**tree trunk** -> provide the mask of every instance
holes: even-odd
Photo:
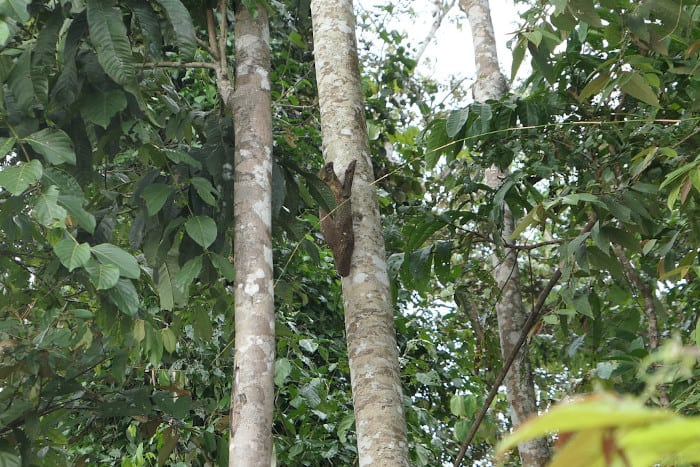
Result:
[[[520,335],[527,317],[522,305],[519,274],[516,251],[503,247],[504,241],[510,238],[514,228],[514,219],[508,205],[504,203],[503,210],[503,223],[493,258],[494,270],[493,275],[501,293],[496,309],[502,355],[504,359],[511,353]],[[507,90],[506,80],[499,68],[495,39],[488,0],[460,0],[460,8],[467,14],[472,34],[475,57],[477,78],[473,90],[475,102],[483,102],[489,99],[499,99]],[[532,372],[527,347],[523,346],[506,377],[505,382],[511,420],[514,427],[518,426],[529,417],[537,414],[537,406],[532,377]],[[518,448],[523,466],[544,466],[549,458],[549,448],[545,438],[521,443]],[[495,189],[501,184],[505,173],[493,165],[486,171],[485,182],[488,186]]]
[[[263,6],[258,6],[255,18],[238,1],[236,5],[235,40],[236,68],[235,90],[233,96],[233,114],[235,138],[234,201],[235,335],[235,356],[230,420],[229,465],[250,466],[270,466],[272,447],[271,432],[274,402],[275,321],[273,297],[273,276],[271,230],[271,193],[272,137],[269,72],[270,68],[269,35],[267,13]]]
[[[315,53],[316,75],[318,84],[324,156],[326,162],[333,162],[336,174],[342,177],[351,162],[356,159],[356,168],[351,192],[354,238],[354,245],[349,274],[342,279],[347,340],[358,444],[359,466],[408,466],[408,450],[395,331],[384,244],[369,152],[356,46],[354,13],[351,0],[312,0],[311,5]]]

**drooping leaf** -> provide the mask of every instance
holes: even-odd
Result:
[[[12,195],[17,196],[23,193],[30,186],[36,182],[41,178],[43,172],[43,168],[40,161],[34,159],[27,163],[21,163],[16,166],[9,167],[5,167],[0,170],[0,186],[9,191]]]
[[[170,327],[161,329],[161,336],[163,343],[164,348],[169,354],[175,351],[177,343],[177,339],[172,329]]]
[[[138,279],[140,276],[140,269],[137,260],[130,254],[115,245],[107,243],[103,243],[92,247],[91,250],[93,255],[103,264],[112,264],[119,268],[120,274],[123,277],[131,279]]]
[[[215,222],[209,216],[197,216],[188,220],[185,224],[185,228],[188,235],[198,244],[204,248],[208,248],[215,240],[217,235],[217,227]]]
[[[75,268],[80,267],[86,264],[90,257],[90,246],[86,243],[79,244],[73,237],[66,237],[55,244],[53,248],[54,252],[62,263],[69,271],[73,271]]]
[[[660,105],[656,94],[648,83],[639,73],[633,72],[623,72],[621,76],[621,90],[625,93],[639,100],[655,107],[660,107]]]
[[[45,128],[23,139],[30,144],[33,149],[44,157],[46,161],[52,164],[59,165],[64,163],[75,164],[76,160],[76,156],[73,147],[72,142],[67,134],[60,129]]]
[[[87,15],[90,37],[97,53],[98,61],[108,76],[118,84],[126,87],[135,85],[135,75],[131,47],[120,9],[114,7],[112,2],[101,0],[87,0]]]
[[[193,57],[197,44],[195,35],[195,31],[191,17],[186,7],[178,0],[157,0],[165,12],[172,26],[178,47],[183,58],[188,59]]]

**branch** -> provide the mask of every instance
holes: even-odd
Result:
[[[564,239],[555,239],[553,240],[545,241],[532,244],[520,245],[512,243],[508,243],[508,242],[504,240],[504,246],[510,249],[530,251],[544,246],[552,245],[561,244],[567,240]]]
[[[179,68],[183,69],[192,68],[205,68],[214,70],[218,70],[218,65],[214,63],[206,62],[184,62],[165,61],[161,62],[147,62],[135,65],[143,69],[150,68]]]
[[[216,33],[216,27],[214,15],[212,9],[207,9],[206,14],[207,25],[208,41],[208,48],[215,60],[219,61],[220,59],[219,50],[217,46]]]
[[[220,17],[219,46],[218,45],[219,61],[219,66],[222,72],[228,73],[227,66],[226,48],[227,30],[228,25],[227,22],[227,0],[219,0],[218,4]]]
[[[454,462],[454,467],[460,466],[465,454],[497,393],[506,375],[528,337],[532,329],[542,316],[541,312],[545,301],[558,281],[561,277],[562,273],[561,267],[558,267],[550,279],[548,283],[539,295],[537,300],[524,325],[518,340],[505,361],[501,370],[497,376],[491,389],[468,434]],[[591,230],[597,221],[597,217],[594,213],[582,230],[581,234],[585,234]]]

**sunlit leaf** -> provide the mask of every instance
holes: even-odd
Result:
[[[119,279],[119,268],[112,264],[101,264],[95,260],[88,262],[84,269],[88,272],[91,281],[98,290],[110,289],[116,285]]]
[[[86,243],[79,244],[73,237],[66,237],[54,245],[53,250],[61,262],[69,271],[73,271],[75,268],[80,267],[86,264],[90,257],[90,246]]]
[[[30,144],[32,148],[44,157],[46,161],[52,164],[59,165],[65,163],[75,164],[76,157],[72,142],[67,134],[61,130],[49,128],[45,128],[28,136],[23,140]]]

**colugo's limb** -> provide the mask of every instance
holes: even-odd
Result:
[[[352,255],[354,246],[354,236],[352,219],[351,190],[356,164],[356,159],[348,165],[342,184],[336,175],[332,162],[327,163],[319,174],[319,178],[327,184],[333,193],[336,205],[334,211],[330,214],[321,208],[319,214],[321,231],[333,254],[337,272],[343,277],[349,275]]]

